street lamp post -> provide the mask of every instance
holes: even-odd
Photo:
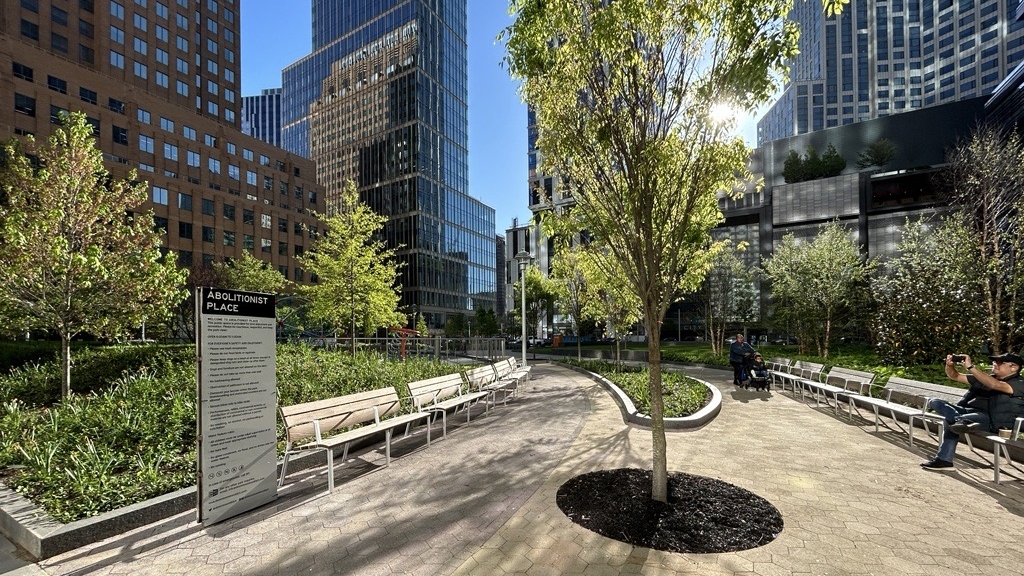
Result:
[[[525,251],[521,251],[515,255],[515,259],[518,261],[521,281],[521,321],[522,335],[521,339],[522,355],[522,365],[527,367],[526,318],[526,297],[525,293],[526,287],[526,269],[531,259],[531,255]]]

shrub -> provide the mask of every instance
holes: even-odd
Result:
[[[650,415],[649,379],[650,373],[648,369],[622,365],[617,370],[613,363],[590,360],[585,362],[567,358],[564,362],[601,375],[617,385],[630,399],[640,414]],[[709,403],[711,394],[706,385],[689,377],[669,372],[662,372],[664,414],[665,418],[690,416]]]
[[[191,486],[195,481],[196,449],[196,405],[195,354],[193,346],[124,346],[92,349],[75,353],[74,368],[79,377],[77,390],[90,389],[59,402],[59,360],[27,365],[0,379],[0,467],[15,465],[17,471],[6,478],[7,484],[42,507],[61,523],[73,521]],[[423,360],[389,362],[370,352],[351,356],[346,353],[311,349],[301,345],[280,345],[277,357],[278,392],[281,403],[290,404],[394,385],[401,396],[408,396],[406,382],[451,373],[457,369],[447,363]]]

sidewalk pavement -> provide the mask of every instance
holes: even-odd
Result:
[[[961,445],[957,472],[927,472],[917,466],[934,452],[934,438],[909,449],[903,433],[874,430],[874,425],[804,404],[787,393],[735,390],[727,372],[689,367],[685,372],[716,384],[725,394],[720,416],[701,430],[668,434],[669,469],[722,479],[763,496],[781,511],[786,527],[777,539],[753,550],[716,554],[675,554],[634,547],[597,535],[570,522],[555,505],[556,492],[563,482],[583,472],[620,467],[651,467],[651,433],[624,426],[617,407],[599,385],[582,375],[556,365],[539,364],[518,399],[466,423],[456,416],[449,437],[426,448],[419,437],[397,442],[390,467],[380,468],[377,452],[338,468],[336,492],[325,496],[323,468],[293,475],[277,503],[203,530],[190,512],[45,561],[23,575],[150,574],[242,574],[260,576],[298,574],[421,575],[696,574],[828,574],[832,575],[973,574],[1024,574],[1024,484],[1017,479],[994,485],[987,462]]]

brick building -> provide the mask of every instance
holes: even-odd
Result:
[[[139,210],[153,209],[157,227],[164,229],[164,247],[177,253],[183,267],[238,257],[245,251],[269,263],[292,281],[310,282],[294,258],[309,246],[321,225],[310,211],[324,211],[323,189],[316,184],[314,163],[246,135],[239,128],[241,100],[239,88],[240,67],[239,0],[14,0],[3,3],[0,24],[0,69],[10,73],[0,74],[0,138],[31,134],[40,139],[48,136],[63,111],[83,111],[95,127],[98,144],[114,177],[124,177],[132,167],[150,187],[149,201]]]

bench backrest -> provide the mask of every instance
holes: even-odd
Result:
[[[514,371],[518,366],[518,365],[514,357],[507,357],[493,364],[497,380],[502,380]]]
[[[852,391],[856,389],[859,393],[864,394],[865,390],[869,390],[875,379],[876,375],[871,372],[857,370],[834,366],[829,370],[825,383],[836,386],[840,386],[848,390]]]
[[[806,379],[820,382],[822,378],[822,373],[824,370],[824,364],[810,362],[798,360],[791,367],[790,373]]]
[[[419,410],[435,402],[439,402],[461,394],[463,382],[461,372],[408,383],[408,385],[416,410]]]
[[[919,381],[898,377],[890,377],[885,387],[889,400],[911,404],[918,407],[923,407],[927,398],[936,398],[945,400],[955,404],[967,390],[946,385]]]
[[[285,428],[287,441],[293,442],[316,437],[316,426],[314,422],[319,424],[320,435],[324,435],[354,426],[378,421],[389,415],[401,410],[398,394],[393,386],[379,389],[289,406],[282,406],[278,408]]]
[[[495,365],[485,365],[475,368],[473,368],[464,372],[465,377],[470,390],[478,390],[494,382],[496,377]]]
[[[787,358],[771,358],[769,361],[768,366],[771,371],[780,372],[788,372],[791,364],[791,359]]]

